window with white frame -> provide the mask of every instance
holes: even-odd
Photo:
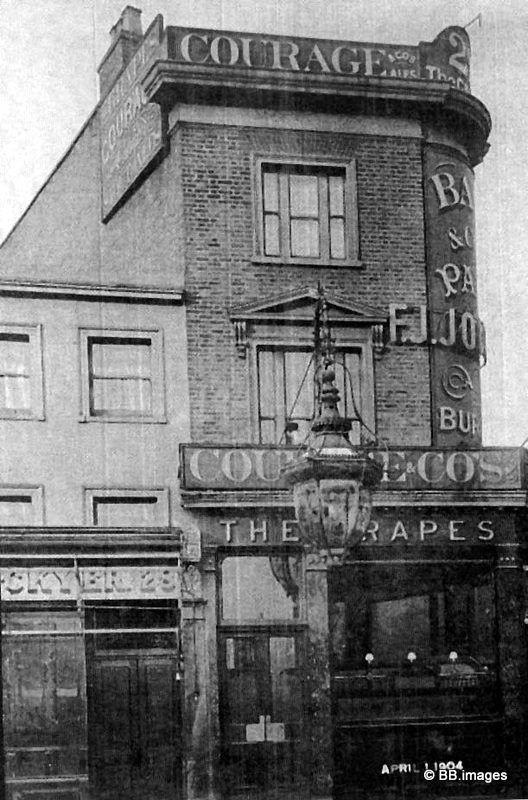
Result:
[[[294,444],[303,442],[308,435],[315,405],[314,367],[313,350],[308,347],[272,346],[256,347],[258,399],[259,442],[269,444]],[[339,390],[340,400],[339,410],[343,416],[353,418],[355,414],[354,403],[361,414],[365,413],[363,397],[365,393],[365,365],[362,361],[362,348],[340,348],[335,352],[336,370],[336,384]],[[353,422],[350,438],[353,443],[360,443],[359,422]]]
[[[86,489],[85,494],[86,516],[89,524],[101,527],[164,527],[169,525],[169,505],[167,489],[140,490],[126,489]]]
[[[259,214],[260,256],[274,260],[304,263],[346,264],[358,259],[357,236],[357,215],[354,162],[344,165],[321,165],[310,163],[283,163],[261,160],[259,164]]]
[[[163,359],[161,333],[157,331],[90,331],[82,330],[81,335],[83,378],[82,394],[83,398],[83,418],[89,420],[124,421],[142,421],[151,422],[164,421]]]
[[[40,326],[0,325],[0,417],[6,419],[43,419],[44,415],[43,400],[41,334]]]

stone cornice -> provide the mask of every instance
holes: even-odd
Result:
[[[525,490],[514,489],[498,491],[441,491],[429,490],[425,491],[411,490],[398,492],[378,490],[373,493],[373,505],[380,508],[417,507],[461,507],[511,509],[526,507],[527,498]],[[292,493],[286,490],[264,491],[228,491],[212,491],[182,491],[182,506],[189,509],[242,508],[276,508],[293,509]]]
[[[1,556],[11,560],[14,556],[19,559],[50,558],[62,559],[99,557],[107,559],[148,558],[178,558],[182,547],[182,531],[178,528],[146,528],[142,529],[116,528],[109,529],[89,527],[38,527],[14,527],[0,528],[0,546]]]
[[[24,281],[13,280],[11,281],[0,281],[0,296],[19,296],[38,297],[55,299],[60,298],[93,301],[124,302],[160,304],[180,304],[183,300],[183,288],[173,288],[107,285]]]
[[[472,164],[480,163],[488,148],[487,140],[491,127],[490,116],[485,106],[474,96],[454,88],[446,82],[421,79],[373,78],[352,78],[348,76],[305,73],[301,74],[260,69],[232,69],[228,67],[185,64],[169,60],[155,62],[144,78],[143,87],[149,100],[158,103],[168,111],[176,102],[203,102],[263,107],[284,104],[284,95],[290,95],[292,107],[316,107],[320,110],[326,107],[336,114],[336,98],[346,100],[345,113],[355,114],[367,110],[371,114],[403,113],[408,116],[417,116],[428,122],[441,114],[443,122],[449,121],[468,149]]]

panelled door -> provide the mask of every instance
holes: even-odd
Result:
[[[299,785],[301,778],[303,705],[299,647],[300,637],[294,634],[250,633],[224,634],[219,647],[221,690],[220,703],[223,734],[224,776],[226,792],[247,789],[262,789],[280,785]]]
[[[176,660],[173,653],[142,651],[107,652],[94,655],[91,667],[89,702],[91,740],[90,745],[90,763],[93,800],[174,800],[181,796],[180,787],[181,733],[180,723],[178,685],[176,677]]]

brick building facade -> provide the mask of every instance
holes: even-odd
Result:
[[[432,43],[396,46],[166,27],[158,16],[143,35],[138,11],[128,6],[112,30],[112,43],[99,69],[101,100],[71,147],[0,249],[0,384],[3,692],[5,779],[8,800],[59,796],[65,800],[158,800],[242,797],[419,797],[497,793],[519,797],[524,785],[525,669],[523,550],[525,491],[523,457],[519,451],[481,446],[479,371],[485,360],[485,337],[477,311],[472,168],[485,157],[490,121],[486,109],[469,91],[469,43],[464,29],[448,27]],[[313,413],[313,322],[319,282],[324,285],[335,343],[342,414],[354,418],[356,403],[368,428],[352,423],[351,440],[384,466],[367,534],[337,567],[304,543],[280,468],[296,455]],[[439,781],[442,764],[456,771],[456,780]]]

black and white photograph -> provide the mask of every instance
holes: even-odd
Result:
[[[528,388],[527,76],[528,6],[521,0],[193,0],[0,0],[0,799],[19,800],[524,800],[528,799]]]

